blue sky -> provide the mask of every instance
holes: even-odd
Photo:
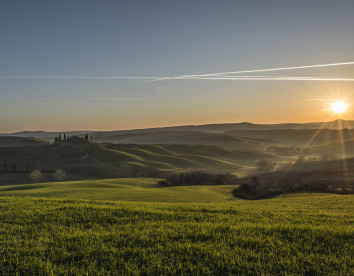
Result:
[[[321,121],[335,118],[326,109],[326,99],[345,98],[350,104],[354,86],[352,81],[227,80],[175,79],[155,81],[147,81],[143,79],[109,79],[89,77],[166,77],[234,71],[346,62],[354,61],[354,1],[86,1],[27,1],[0,1],[0,132],[31,130],[125,129],[175,125],[249,121],[261,123]],[[352,78],[354,69],[352,65],[308,69],[255,73],[250,75]]]

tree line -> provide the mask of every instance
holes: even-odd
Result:
[[[16,163],[9,163],[9,164],[5,161],[1,167],[0,168],[0,173],[29,173],[30,171],[29,162],[27,161],[25,166],[24,166],[22,170],[18,170],[18,167]]]
[[[77,135],[72,135],[70,136],[65,134],[65,132],[62,136],[61,132],[59,135],[54,137],[54,142],[55,144],[60,143],[65,141],[82,140],[93,140],[93,137],[86,134],[82,137]]]

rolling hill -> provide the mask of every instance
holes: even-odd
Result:
[[[162,188],[158,186],[158,179],[147,178],[129,178],[127,179],[121,178],[117,179],[91,180],[66,182],[40,183],[20,185],[0,186],[0,196],[28,196],[57,198],[78,199],[101,200],[138,201],[161,202],[221,202],[235,200],[231,193],[233,186],[229,185],[211,186],[194,186],[172,187]]]
[[[195,125],[164,127],[140,129],[125,130],[107,131],[69,131],[65,133],[68,135],[82,135],[88,133],[97,138],[101,137],[116,136],[127,134],[142,134],[148,132],[165,132],[163,131],[171,132],[188,131],[212,133],[223,133],[238,130],[250,130],[293,129],[320,129],[324,128],[331,129],[341,129],[345,128],[352,129],[354,128],[354,120],[334,120],[336,121],[325,122],[303,123],[294,123],[272,124],[256,124],[247,122],[237,123],[221,123],[217,124]],[[28,137],[41,138],[51,140],[61,132],[49,132],[38,130],[40,131],[25,131],[10,133],[2,133],[0,136],[11,136]]]
[[[275,144],[285,144],[301,146],[307,145],[310,146],[318,144],[322,144],[329,143],[338,142],[342,140],[354,140],[354,129],[345,129],[341,130],[327,129],[272,129],[270,130],[234,130],[226,133],[227,135],[231,135],[238,138],[243,137],[255,139],[266,139],[273,140]]]
[[[58,169],[65,171],[68,180],[111,178],[121,176],[132,176],[145,175],[152,171],[169,172],[195,170],[204,170],[218,172],[237,172],[241,170],[251,168],[261,159],[273,161],[279,161],[283,159],[274,154],[249,150],[232,150],[209,145],[165,145],[103,144],[82,140],[77,141],[67,141],[57,144],[33,146],[17,146],[0,148],[0,184],[4,184],[8,181],[12,183],[30,183],[29,172],[38,169],[42,171],[46,181],[52,181],[54,172]],[[16,165],[16,172],[9,171],[10,165]],[[119,171],[124,163],[127,167],[124,172]],[[5,165],[8,170],[5,172]]]
[[[42,140],[35,138],[18,137],[14,136],[0,136],[0,147],[5,147],[24,146],[38,146],[47,144],[47,141]]]
[[[229,135],[221,133],[211,133],[192,131],[145,131],[147,132],[135,133],[127,133],[119,135],[107,135],[93,136],[95,141],[101,142],[139,144],[173,144],[196,145],[210,145],[222,147],[228,149],[251,149],[256,150],[258,149],[263,150],[268,143],[272,143],[272,141],[260,138],[253,138],[233,137]]]

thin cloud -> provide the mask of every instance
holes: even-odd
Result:
[[[305,99],[303,100],[317,101],[333,101],[338,99],[324,98],[320,99],[322,98],[316,98],[314,99]]]
[[[37,105],[48,105],[69,106],[85,106],[106,107],[124,107],[139,108],[143,108],[164,109],[181,109],[202,110],[225,110],[227,109],[215,107],[199,107],[179,106],[159,106],[139,105],[135,105],[105,104],[85,103],[80,103],[60,102],[29,102],[26,104]]]
[[[297,66],[287,67],[269,68],[265,69],[247,70],[243,70],[227,72],[213,73],[206,74],[190,75],[183,75],[175,77],[168,78],[164,78],[158,79],[160,80],[179,79],[191,78],[200,77],[208,77],[226,75],[238,74],[249,73],[263,72],[280,71],[288,70],[303,69],[313,68],[326,67],[340,66],[347,65],[354,65],[354,61],[350,61],[352,62],[333,63],[323,64],[311,65]],[[158,81],[158,80],[154,80],[154,81]]]
[[[0,78],[5,79],[12,79],[10,78],[17,79],[108,79],[106,80],[113,79],[138,79],[136,80],[143,79],[158,79],[162,77],[157,77],[137,76],[57,76],[51,75],[53,76],[41,75],[33,76],[19,75],[15,75],[13,76],[0,76]]]
[[[235,76],[233,75],[248,73],[266,72],[279,71],[314,68],[327,67],[350,65],[354,65],[354,61],[349,62],[333,63],[323,64],[311,65],[284,67],[251,70],[243,70],[235,71],[204,74],[184,75],[168,77],[144,76],[56,76],[54,75],[50,76],[43,75],[39,76],[27,75],[19,76],[21,75],[0,76],[1,79],[74,79],[92,79],[115,80],[122,80],[126,79],[139,80],[145,80],[145,82],[153,82],[167,80],[189,79],[204,80],[261,80],[259,81],[268,80],[286,80],[303,81],[307,80],[314,81],[353,81],[354,79],[350,78],[342,78],[320,77],[305,77],[259,76]]]
[[[146,100],[150,100],[152,99],[144,98],[135,98],[119,97],[93,97],[89,99],[92,100],[100,100],[104,101],[109,100],[115,100],[120,101],[118,100],[127,101],[135,101],[135,100],[139,101],[144,100],[144,101]]]
[[[354,78],[331,78],[311,77],[194,77],[192,78],[185,78],[188,80],[248,80],[271,81],[277,80],[286,81],[354,81]]]

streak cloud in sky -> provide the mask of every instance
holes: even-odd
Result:
[[[186,79],[191,80],[256,80],[261,81],[265,80],[292,81],[354,81],[354,78],[314,77],[308,76],[302,77],[280,76],[234,76],[234,75],[247,73],[266,72],[279,71],[303,69],[338,66],[349,65],[354,65],[354,62],[342,62],[340,63],[333,63],[313,65],[296,66],[288,67],[270,68],[266,69],[244,70],[206,74],[184,75],[172,77],[162,77],[140,76],[56,76],[52,75],[24,76],[17,75],[9,76],[0,76],[1,79],[38,79],[105,79],[109,80],[120,79],[147,80],[147,82],[156,81]]]

